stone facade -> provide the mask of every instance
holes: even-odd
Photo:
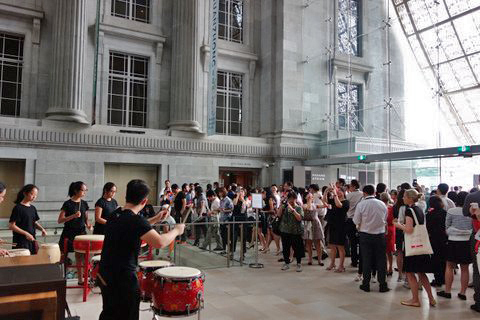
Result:
[[[15,159],[25,161],[25,182],[36,184],[42,189],[36,206],[45,214],[55,216],[71,181],[82,180],[89,184],[88,201],[99,198],[104,181],[104,164],[113,163],[158,165],[158,183],[168,178],[177,183],[198,181],[204,183],[219,181],[219,168],[246,168],[259,171],[257,184],[282,183],[283,171],[302,164],[305,159],[317,156],[326,156],[326,144],[343,147],[336,154],[356,153],[372,147],[368,139],[375,139],[377,150],[386,147],[386,112],[365,112],[362,121],[364,130],[352,134],[357,139],[353,148],[347,148],[345,142],[350,133],[338,129],[335,118],[335,83],[351,75],[352,81],[363,86],[362,105],[367,106],[383,103],[386,86],[385,60],[385,35],[379,28],[385,14],[384,1],[362,0],[361,21],[363,30],[378,30],[362,38],[363,57],[349,57],[338,53],[326,54],[326,48],[335,47],[337,10],[336,1],[270,0],[245,0],[243,15],[243,44],[219,40],[219,69],[243,74],[242,136],[206,136],[208,65],[210,57],[208,17],[210,9],[208,0],[150,0],[150,22],[145,23],[114,16],[111,12],[112,0],[101,0],[99,9],[94,0],[0,0],[0,32],[23,35],[25,40],[21,107],[19,117],[0,117],[0,159]],[[128,128],[108,125],[109,52],[118,52],[148,57],[148,102],[146,128]],[[400,54],[394,38],[392,44],[393,99],[400,100],[403,96],[403,71]],[[392,130],[402,146],[403,129],[400,121],[393,121]],[[95,91],[96,22],[97,8],[99,12],[98,39],[98,66]],[[400,105],[399,118],[404,116]]]

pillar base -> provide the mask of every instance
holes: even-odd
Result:
[[[83,110],[66,109],[54,108],[49,108],[46,113],[46,119],[49,120],[63,121],[74,122],[84,124],[90,124],[90,123],[87,119],[87,117]]]
[[[200,125],[197,121],[189,120],[182,120],[178,121],[173,121],[168,124],[170,130],[175,131],[183,131],[195,133],[203,133],[201,129]]]

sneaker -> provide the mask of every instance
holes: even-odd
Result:
[[[296,268],[296,272],[302,272],[302,265],[299,263],[297,263]]]
[[[376,276],[372,275],[371,279],[371,283],[377,283]]]
[[[282,267],[281,270],[284,271],[289,269],[290,267],[288,266],[290,265],[285,263]]]
[[[363,276],[361,274],[357,274],[357,275],[354,280],[356,282],[364,281],[363,280]]]

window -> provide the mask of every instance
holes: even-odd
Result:
[[[225,40],[239,43],[243,43],[243,0],[220,0],[219,13],[219,38]]]
[[[19,117],[21,100],[21,83],[22,79],[23,57],[24,38],[3,33],[0,33],[0,115]]]
[[[360,23],[359,18],[360,6],[359,8],[360,0],[339,0],[338,21],[337,20],[338,34],[338,49],[340,53],[342,53],[356,56],[360,56]]]
[[[148,58],[111,52],[110,56],[108,94],[108,124],[131,127],[146,127],[147,107],[148,62]]]
[[[339,82],[337,89],[338,96],[337,105],[338,119],[339,129],[355,131],[361,131],[361,116],[360,112],[361,96],[361,86],[357,84],[350,84],[343,82]]]
[[[111,0],[112,2],[111,14],[114,16],[132,20],[146,23],[150,23],[150,0]]]
[[[243,92],[242,88],[243,84],[242,74],[220,71],[218,71],[217,78],[217,97],[216,120],[216,133],[227,135],[241,135],[242,131],[242,99]]]

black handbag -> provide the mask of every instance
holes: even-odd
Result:
[[[280,229],[281,218],[277,216],[276,215],[272,222],[272,232],[276,234],[276,235],[280,235],[281,234]]]

